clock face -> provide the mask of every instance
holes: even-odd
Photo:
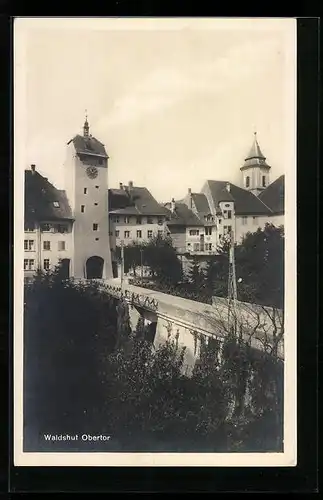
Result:
[[[89,178],[93,179],[97,177],[98,173],[98,172],[97,168],[93,166],[89,166],[86,171],[87,174]]]

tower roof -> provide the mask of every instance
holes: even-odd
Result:
[[[260,148],[259,144],[257,140],[257,134],[255,131],[254,136],[254,140],[250,150],[249,153],[245,159],[245,162],[243,166],[242,166],[240,170],[244,170],[251,167],[260,166],[264,168],[270,169],[271,168],[266,162],[266,158],[263,154]]]

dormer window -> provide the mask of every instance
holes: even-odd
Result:
[[[53,205],[55,208],[59,208],[60,206],[59,202],[57,201],[55,201],[54,200]]]

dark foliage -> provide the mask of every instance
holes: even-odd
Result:
[[[45,432],[58,433],[108,433],[112,436],[115,449],[126,451],[280,451],[282,444],[282,404],[283,366],[277,358],[252,349],[233,338],[228,337],[223,347],[216,341],[208,342],[196,336],[196,350],[199,343],[200,355],[190,378],[185,375],[185,350],[178,345],[178,336],[168,330],[168,340],[155,349],[149,340],[149,330],[140,320],[134,333],[130,331],[128,306],[111,298],[93,283],[84,285],[62,280],[58,271],[51,274],[39,274],[33,283],[25,286],[24,339],[25,343],[24,364],[24,408],[25,444],[31,450],[33,438]]]
[[[131,244],[124,247],[124,268],[125,272],[129,272],[131,269],[135,277],[141,265],[146,266],[150,268],[151,276],[156,280],[162,279],[168,283],[171,284],[177,283],[182,277],[182,268],[174,247],[171,238],[157,235],[153,238],[151,238],[149,242],[140,244],[133,242]],[[119,247],[116,252],[120,260],[121,257],[121,251]]]
[[[282,226],[278,228],[271,224],[266,224],[265,229],[259,229],[253,233],[248,233],[240,244],[235,247],[236,276],[240,281],[238,284],[238,299],[242,301],[252,302],[273,307],[283,308],[284,296],[284,231]],[[213,295],[223,297],[227,297],[228,283],[228,245],[226,242],[219,250],[221,254],[217,258],[210,262],[207,271],[207,275],[208,287],[213,290]]]

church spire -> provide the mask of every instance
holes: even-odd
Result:
[[[258,159],[266,160],[266,158],[261,151],[260,147],[257,140],[257,133],[255,130],[254,135],[254,141],[248,155],[245,159],[245,160]]]
[[[87,110],[85,110],[85,120],[83,128],[83,133],[84,137],[88,137],[89,135],[89,126],[87,114]]]

